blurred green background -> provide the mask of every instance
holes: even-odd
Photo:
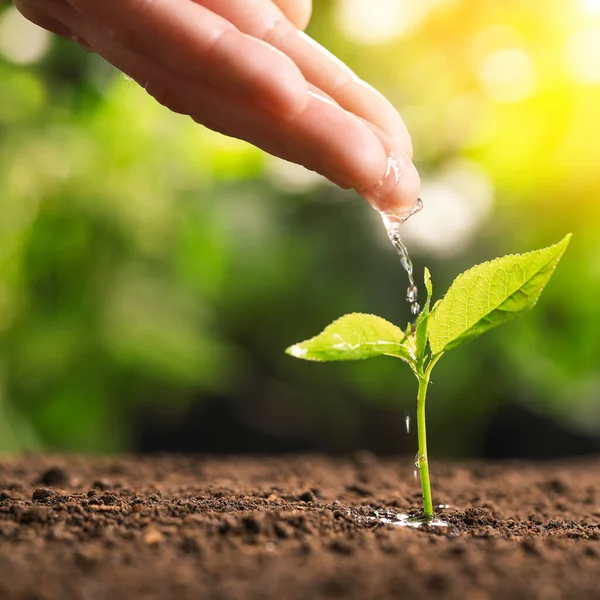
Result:
[[[340,453],[365,446],[379,452],[409,451],[415,444],[403,425],[414,410],[415,384],[407,369],[392,359],[320,366],[293,360],[282,353],[286,346],[314,334],[335,317],[350,311],[372,312],[402,324],[409,319],[405,276],[375,212],[353,192],[343,191],[299,167],[276,160],[242,142],[224,138],[166,110],[103,61],[26,23],[6,1],[0,4],[0,450],[53,449],[110,452],[132,450],[276,451],[314,449]],[[405,237],[419,271],[428,264],[438,298],[460,271],[485,259],[549,245],[571,230],[576,236],[535,312],[449,355],[436,370],[428,406],[431,450],[437,456],[552,455],[598,449],[600,424],[600,0],[490,0],[316,0],[309,33],[387,95],[402,113],[413,137],[417,165],[422,175],[425,210],[406,225]]]

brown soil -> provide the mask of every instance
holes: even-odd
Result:
[[[441,598],[475,600],[497,598],[550,600],[600,598],[600,460],[544,465],[437,465],[432,472],[436,504],[450,504],[438,514],[450,524],[447,528],[418,530],[382,524],[377,517],[418,510],[420,498],[409,459],[379,461],[366,453],[344,461],[312,456],[261,459],[190,457],[127,458],[29,457],[0,461],[0,600],[117,599],[213,600]]]

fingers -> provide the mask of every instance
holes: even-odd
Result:
[[[292,22],[298,29],[303,30],[306,28],[309,22],[312,10],[312,0],[273,0],[275,4],[279,7],[288,20]]]
[[[366,124],[340,107],[336,103],[313,92],[309,92],[307,105],[300,115],[292,119],[278,118],[263,108],[239,96],[225,92],[197,79],[181,76],[113,43],[105,47],[105,57],[136,80],[161,102],[170,108],[190,115],[197,121],[219,131],[245,140],[275,155],[304,165],[343,185],[359,189],[370,188],[380,181],[386,169],[386,154],[381,142]],[[86,33],[92,45],[96,43],[93,34]]]
[[[280,0],[276,3],[266,0],[194,0],[228,20],[243,32],[265,41],[282,51],[294,61],[309,82],[324,91],[338,102],[342,107],[371,122],[388,134],[408,155],[412,157],[412,143],[406,127],[397,111],[380,93],[360,79],[340,60],[294,26],[276,4],[288,7],[298,3],[293,0]]]
[[[61,29],[61,34],[86,40],[86,44],[136,80],[163,104],[217,131],[246,140],[275,155],[300,164],[320,173],[342,186],[354,188],[379,210],[400,215],[411,211],[417,200],[419,183],[418,176],[410,160],[410,139],[396,112],[374,90],[355,78],[350,70],[297,30],[272,0],[196,0],[80,0],[46,0],[44,6],[52,7],[48,28]],[[300,55],[303,67],[320,85],[310,85],[290,59],[268,42]],[[222,14],[213,14],[206,4],[216,7]],[[43,22],[45,16],[37,14],[31,17]],[[384,123],[385,134],[374,123]],[[17,0],[22,7],[31,0]],[[399,148],[391,140],[400,141]]]
[[[116,45],[106,51],[106,58],[141,84],[159,101],[175,111],[190,115],[196,121],[222,133],[245,140],[276,156],[295,162],[319,173],[341,186],[354,188],[378,210],[401,217],[413,211],[419,193],[419,178],[415,168],[406,153],[396,147],[378,128],[343,109],[319,89],[311,87],[306,108],[293,119],[278,117],[238,95],[225,92],[201,81],[174,73]]]
[[[216,87],[243,95],[273,111],[290,117],[302,111],[307,101],[307,83],[297,66],[287,57],[269,45],[239,31],[231,22],[201,5],[187,0],[138,0],[134,1],[112,0],[68,0],[86,20],[99,21],[110,35],[98,40],[100,47],[96,50],[103,55],[104,46],[114,39],[120,46],[137,53],[171,71],[187,77],[197,77]]]
[[[308,81],[321,89],[334,98],[342,107],[371,122],[382,130],[402,148],[405,153],[411,157],[413,152],[412,142],[406,126],[399,114],[390,102],[379,92],[355,75],[348,66],[304,33],[299,31],[292,31],[271,40],[272,45],[280,49],[296,63]]]

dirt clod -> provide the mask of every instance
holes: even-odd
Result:
[[[32,495],[32,501],[46,501],[56,495],[53,489],[47,488],[36,488]]]
[[[37,482],[45,485],[46,486],[58,486],[67,484],[69,480],[69,476],[66,470],[62,468],[58,467],[52,467],[43,472],[40,476]]]

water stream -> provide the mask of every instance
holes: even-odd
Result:
[[[386,227],[388,237],[399,255],[401,264],[408,276],[409,284],[406,295],[406,300],[409,302],[412,314],[416,316],[420,313],[420,306],[418,302],[418,290],[414,279],[413,264],[406,246],[401,239],[400,227],[411,216],[419,212],[423,207],[422,199],[418,199],[414,209],[407,217],[403,219],[394,218],[382,213],[382,218]]]

